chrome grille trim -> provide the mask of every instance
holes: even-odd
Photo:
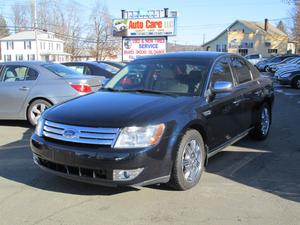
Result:
[[[100,128],[88,127],[69,125],[63,124],[47,121],[45,121],[43,129],[43,136],[54,139],[63,141],[83,144],[104,145],[111,146],[115,141],[117,137],[119,132],[119,128]],[[74,131],[76,135],[73,137],[68,137],[64,136],[64,132],[69,130]]]

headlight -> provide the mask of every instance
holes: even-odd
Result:
[[[43,134],[43,130],[44,122],[45,122],[43,118],[41,117],[40,117],[36,126],[35,130],[35,134],[41,137]]]
[[[152,125],[144,127],[129,127],[123,128],[115,144],[114,148],[142,148],[151,146],[157,144],[162,136],[165,128],[165,124],[160,124],[158,125]]]
[[[290,73],[284,73],[286,74],[282,74],[278,77],[284,77],[282,78],[287,77],[288,77],[292,74]]]

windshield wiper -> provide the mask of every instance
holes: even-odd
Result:
[[[123,90],[116,89],[109,87],[107,88],[103,88],[99,90],[102,90],[114,92],[119,92]]]
[[[155,90],[147,89],[128,89],[126,90],[120,90],[123,92],[131,92],[146,93],[150,93],[163,95],[176,96],[178,95],[176,93],[164,92]]]

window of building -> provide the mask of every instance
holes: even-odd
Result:
[[[43,48],[44,50],[46,45],[44,41],[43,43]]]
[[[248,66],[245,61],[240,58],[234,58],[236,57],[232,58],[231,65],[237,79],[237,82],[240,84],[247,82],[252,80],[250,70]]]
[[[243,56],[244,56],[248,55],[248,49],[239,49],[239,54]]]
[[[23,60],[23,54],[16,54],[16,61],[20,61]]]
[[[4,55],[4,61],[6,62],[7,61],[11,61],[11,55]]]
[[[13,50],[14,48],[14,42],[12,41],[7,41],[7,50]]]
[[[31,41],[24,41],[24,49],[31,49]]]
[[[35,60],[35,55],[33,54],[27,54],[27,60],[32,61],[30,60]]]
[[[58,42],[56,45],[56,50],[58,50],[59,52],[60,48],[60,44]]]
[[[268,49],[268,53],[271,54],[277,54],[278,50],[276,49]]]
[[[227,52],[227,45],[225,44],[217,44],[216,47],[216,51],[219,52]]]

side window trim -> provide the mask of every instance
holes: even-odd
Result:
[[[251,79],[248,81],[241,83],[239,83],[238,75],[237,75],[235,70],[232,69],[232,71],[234,75],[234,77],[236,81],[236,85],[237,87],[248,83],[253,81],[254,79],[253,80],[253,75],[251,70],[246,61],[244,61],[241,57],[237,56],[232,56],[231,59],[230,67],[232,67],[232,65],[231,64],[234,59],[238,59],[244,62],[249,72],[250,76]]]
[[[230,64],[230,60],[228,56],[223,56],[217,59],[216,60],[212,67],[212,70],[210,72],[207,88],[208,89],[210,89],[210,85],[212,78],[214,70],[217,64],[218,63],[223,60],[225,62],[226,62],[229,68],[231,77],[234,85],[235,81],[235,78],[233,74],[233,71]]]
[[[35,69],[29,66],[25,66],[28,68],[27,73],[25,77],[24,81],[36,81],[39,77],[40,73]],[[33,70],[36,74],[36,78],[33,80],[27,80],[28,75],[29,71],[29,70]]]

